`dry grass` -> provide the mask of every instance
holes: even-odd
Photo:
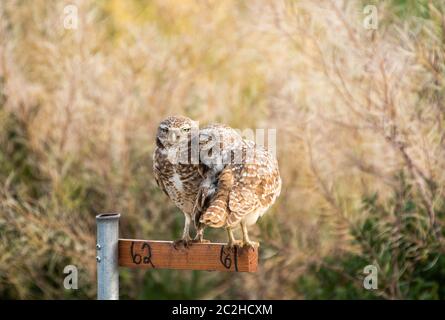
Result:
[[[378,190],[384,198],[397,184],[395,174],[404,169],[427,213],[427,220],[438,231],[444,222],[437,212],[444,202],[445,170],[445,108],[444,104],[445,66],[445,7],[437,1],[426,2],[429,14],[427,18],[398,16],[390,0],[379,4],[379,30],[366,30],[363,26],[362,6],[352,1],[139,1],[77,1],[80,19],[78,30],[64,30],[63,25],[63,7],[72,1],[34,1],[30,4],[13,0],[0,2],[0,179],[0,296],[26,298],[95,297],[94,216],[97,212],[118,211],[123,214],[122,234],[133,237],[168,239],[178,236],[182,217],[156,186],[151,171],[151,156],[156,126],[163,117],[172,114],[185,114],[202,122],[220,121],[237,128],[277,128],[278,157],[283,181],[282,196],[253,232],[262,242],[261,272],[254,275],[236,275],[154,271],[150,274],[123,272],[123,290],[129,298],[152,297],[145,290],[158,290],[160,297],[227,298],[302,298],[294,284],[311,263],[341,252],[359,252],[360,248],[352,245],[350,227],[365,218],[360,202],[365,194]],[[81,270],[81,291],[74,294],[63,289],[63,264],[76,264]],[[213,232],[213,239],[224,239],[224,232]],[[178,288],[169,288],[170,280],[180,284]]]

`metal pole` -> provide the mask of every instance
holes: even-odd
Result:
[[[116,213],[108,213],[106,214],[101,214],[96,216],[97,232],[97,242],[96,246],[97,254],[96,258],[97,262],[97,300],[119,300],[119,283],[118,260],[118,249],[119,227],[119,222],[120,214]]]

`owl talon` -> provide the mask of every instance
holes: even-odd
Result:
[[[187,249],[192,245],[192,241],[188,239],[178,239],[180,240],[175,240],[173,243],[173,247],[177,250],[181,249],[179,248],[181,247],[185,249]]]
[[[209,243],[212,241],[205,239],[195,239],[190,242],[194,243]]]
[[[227,245],[230,250],[234,250],[235,247],[241,248],[242,246],[242,242],[238,240],[234,240],[236,241],[229,241],[229,243]]]
[[[259,243],[254,241],[245,241],[242,243],[242,247],[244,248],[248,248],[248,249],[252,248],[253,250],[259,247]]]

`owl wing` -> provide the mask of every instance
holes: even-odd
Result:
[[[209,190],[205,188],[204,189],[202,185],[198,188],[198,190],[193,208],[192,215],[194,218],[195,227],[198,227],[200,223],[200,218],[207,208],[211,197],[208,192]],[[197,170],[199,174],[202,179],[205,179],[209,168],[202,164],[197,165]]]
[[[255,155],[254,162],[237,165],[235,169],[236,175],[235,183],[229,195],[229,208],[230,213],[227,222],[228,225],[234,225],[249,214],[255,211],[261,207],[268,207],[273,203],[280,192],[281,186],[281,182],[276,161],[270,156],[266,150],[260,148],[255,150]]]
[[[229,195],[233,185],[234,181],[233,171],[230,167],[226,167],[218,176],[218,181],[216,189],[214,194],[207,194],[203,193],[204,197],[206,198],[204,202],[204,211],[199,218],[199,222],[212,227],[218,228],[222,227],[226,223],[227,217],[229,213],[228,207],[228,203]]]
[[[159,151],[158,148],[157,148],[154,153],[153,158],[153,172],[155,180],[159,188],[169,197],[168,193],[167,192],[161,176],[160,169],[161,164],[160,161],[160,156],[161,156]]]
[[[228,201],[229,214],[227,218],[227,226],[235,225],[243,218],[258,208],[258,198],[255,192],[256,188],[261,184],[261,180],[256,175],[256,165],[250,164],[245,164],[235,169],[237,178],[229,194]]]

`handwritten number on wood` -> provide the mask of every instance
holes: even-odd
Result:
[[[134,242],[132,242],[131,245],[131,251],[130,253],[132,257],[133,262],[136,264],[140,264],[142,258],[140,254],[135,254],[134,251]]]
[[[156,268],[152,261],[152,249],[149,242],[141,241],[132,241],[130,248],[130,255],[134,264],[138,265],[142,264],[146,265],[150,264],[152,268]],[[221,246],[219,259],[224,268],[238,272],[238,249],[236,246],[232,248],[225,246]]]
[[[142,264],[150,264],[154,269],[155,267],[151,260],[152,254],[150,244],[147,242],[143,242],[141,246],[140,251],[144,254],[146,251],[146,255],[142,256],[141,254],[137,253],[134,252],[134,247],[135,243],[136,242],[132,241],[130,251],[133,263],[138,264],[142,262],[144,263]]]
[[[234,265],[235,271],[239,272],[238,271],[237,258],[237,246],[233,247],[233,249],[229,248],[225,248],[224,246],[221,246],[220,257],[220,261],[222,264],[226,269],[230,269],[232,265],[232,259],[233,259]],[[232,252],[233,254],[233,258],[232,257]]]
[[[146,242],[144,242],[142,246],[142,250],[145,250],[143,249],[147,248],[147,254],[148,255],[144,256],[143,261],[144,264],[151,264],[151,265],[154,269],[155,267],[152,262],[151,259],[152,254],[150,245]]]

